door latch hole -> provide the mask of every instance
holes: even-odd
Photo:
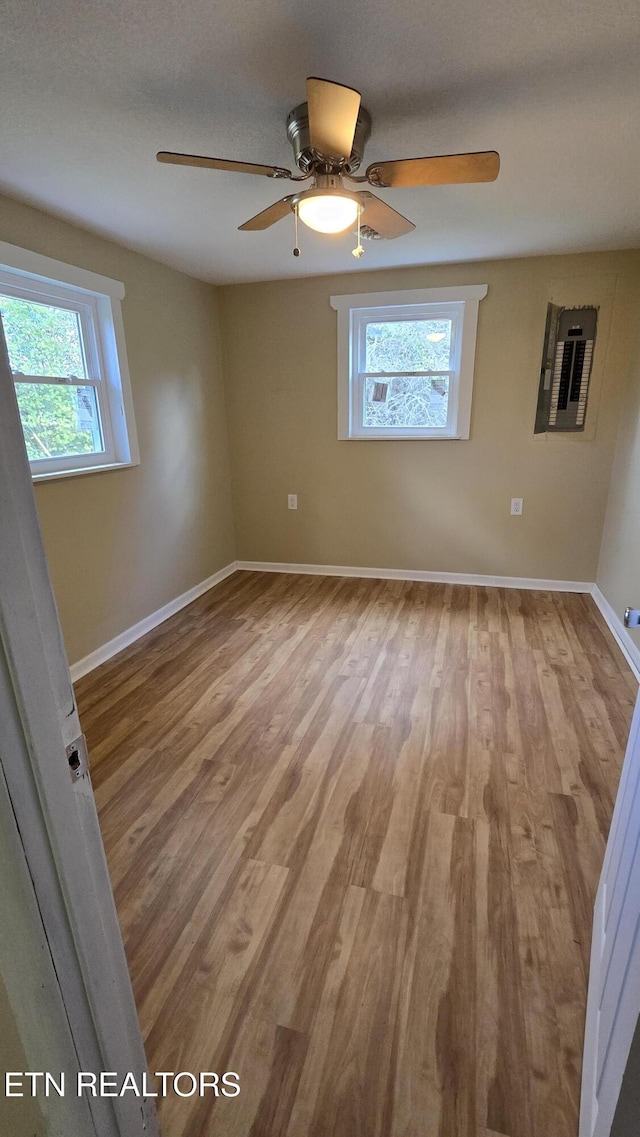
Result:
[[[76,739],[69,743],[66,749],[66,754],[71,778],[73,782],[79,781],[88,770],[86,743],[83,735],[79,735]]]

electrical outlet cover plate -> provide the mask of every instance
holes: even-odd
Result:
[[[298,507],[297,494],[288,494],[288,509],[293,510],[297,510]]]
[[[523,498],[511,498],[511,515],[517,516],[521,516],[523,512]]]

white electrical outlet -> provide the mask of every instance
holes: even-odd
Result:
[[[523,515],[523,498],[511,498],[511,515],[518,516]]]
[[[297,510],[298,506],[298,501],[297,494],[288,494],[288,510]]]

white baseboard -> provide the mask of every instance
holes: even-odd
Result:
[[[622,622],[597,585],[587,582],[456,573],[362,567],[247,561],[234,561],[222,569],[129,628],[104,645],[72,665],[70,669],[72,681],[76,681],[108,660],[166,620],[237,570],[308,575],[319,575],[442,583],[548,591],[558,591],[591,594],[604,619],[620,647],[636,677],[640,682],[640,648],[629,635]]]
[[[636,678],[640,683],[640,647],[632,638],[617,613],[609,603],[597,584],[593,585],[592,596],[606,623],[626,658]]]
[[[237,566],[236,562],[232,562],[208,578],[149,615],[70,667],[71,679],[75,682],[114,656],[163,622],[236,571]]]
[[[244,561],[236,561],[236,568],[240,570],[364,578],[371,578],[498,587],[532,590],[592,593],[593,583],[587,582],[484,575],[459,573],[342,566]]]

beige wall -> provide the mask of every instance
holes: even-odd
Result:
[[[388,271],[224,287],[220,291],[238,558],[243,559],[444,571],[594,581],[615,441],[630,322],[629,296],[637,290],[640,253],[624,252],[513,260]],[[338,441],[336,435],[336,314],[328,304],[331,294],[488,282],[490,292],[480,306],[471,440],[467,441]],[[533,428],[547,301],[601,306],[589,417],[585,436],[533,436]],[[510,517],[510,497],[524,496],[524,516]],[[299,494],[298,512],[286,510],[287,492]]]
[[[139,467],[36,485],[36,497],[69,658],[76,661],[238,557],[242,559],[491,574],[589,581],[595,579],[617,430],[619,403],[628,371],[628,344],[638,301],[640,254],[632,251],[441,266],[214,288],[15,201],[0,197],[0,239],[124,281],[123,313],[142,462]],[[329,305],[330,294],[457,284],[488,283],[490,291],[480,307],[471,439],[467,442],[338,442],[336,435],[336,314]],[[550,298],[565,304],[599,303],[600,319],[589,416],[585,436],[532,436],[546,304]],[[615,608],[640,601],[632,589],[634,550],[638,554],[632,485],[640,469],[640,351],[635,386],[636,411],[624,418],[598,579]],[[510,497],[524,496],[524,517],[509,516]],[[234,550],[229,451],[231,455],[237,546]],[[299,494],[298,512],[285,508],[289,491]],[[221,344],[229,425],[228,453]],[[623,540],[632,544],[622,557],[614,557]]]
[[[44,1122],[37,1099],[28,1097],[7,1099],[4,1094],[4,1075],[6,1071],[24,1072],[27,1067],[25,1052],[19,1037],[15,1017],[9,1003],[5,987],[0,976],[0,1076],[2,1083],[0,1090],[0,1133],[17,1137],[38,1137],[45,1132]]]
[[[639,1018],[635,1031],[623,1078],[610,1135],[610,1137],[638,1137],[640,1110],[640,1020]]]
[[[141,457],[139,467],[58,480],[36,486],[36,498],[69,658],[76,661],[229,563],[234,555],[225,413],[219,349],[220,334],[214,288],[15,201],[0,197],[0,239],[122,281],[126,286],[123,315]]]
[[[640,315],[640,300],[635,303],[636,333],[628,384],[625,394],[604,530],[601,554],[597,575],[597,581],[602,591],[621,620],[626,606],[640,607],[640,337],[638,326]],[[640,629],[629,632],[640,646]]]

